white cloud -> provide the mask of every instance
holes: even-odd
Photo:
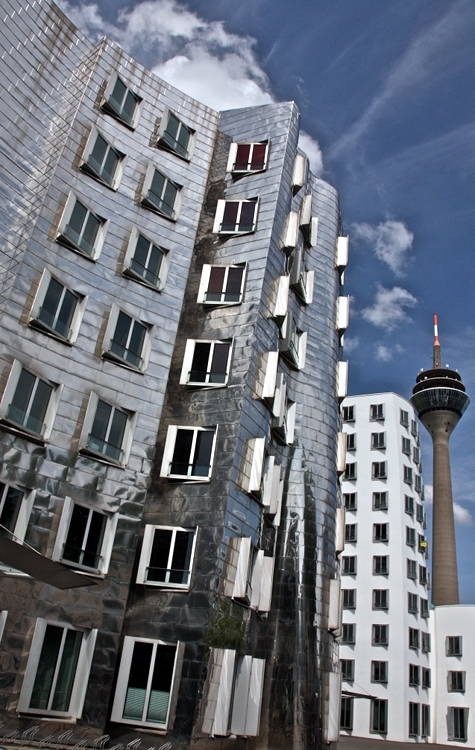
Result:
[[[356,223],[352,225],[353,233],[356,239],[360,239],[372,245],[375,254],[382,262],[386,263],[397,276],[403,276],[402,269],[408,259],[408,253],[411,252],[414,235],[403,222],[389,219],[384,222],[379,223],[376,227],[366,223]]]
[[[345,335],[344,339],[344,343],[343,345],[345,354],[349,354],[358,348],[359,344],[359,338],[355,337],[351,338]]]
[[[393,360],[394,356],[402,353],[403,351],[402,347],[398,344],[392,347],[386,346],[381,344],[376,346],[376,352],[375,356],[377,360],[381,361],[386,362]]]
[[[400,323],[410,320],[406,312],[406,308],[413,308],[417,303],[417,299],[405,289],[395,286],[391,290],[380,286],[377,292],[375,301],[372,307],[365,308],[361,312],[361,316],[366,320],[377,327],[390,331],[397,327]]]
[[[464,526],[468,526],[473,524],[473,519],[470,513],[467,509],[455,502],[454,502],[453,506],[454,512],[454,517],[456,522]]]
[[[320,176],[323,171],[323,161],[321,149],[317,141],[304,131],[300,131],[299,140],[299,147],[305,152],[309,159],[311,170],[316,176]]]
[[[433,485],[424,483],[424,492],[425,502],[428,504],[432,505],[433,501]]]

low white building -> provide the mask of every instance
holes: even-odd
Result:
[[[345,511],[345,543],[341,558],[342,620],[340,653],[342,677],[341,736],[367,738],[369,748],[377,739],[412,744],[416,742],[455,746],[475,747],[475,698],[475,680],[468,675],[475,673],[475,606],[458,606],[429,607],[428,549],[418,426],[411,403],[394,393],[350,396],[343,401],[343,429],[346,434],[346,467],[342,479],[342,492]]]

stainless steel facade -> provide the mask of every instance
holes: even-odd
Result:
[[[13,570],[1,574],[0,712],[6,731],[23,732],[38,725],[37,739],[72,729],[70,743],[111,734],[111,744],[139,739],[157,747],[167,740],[176,748],[308,748],[330,746],[331,675],[338,675],[337,644],[328,627],[329,581],[338,577],[334,530],[338,488],[335,460],[338,423],[337,372],[340,350],[336,314],[341,277],[334,258],[341,222],[336,191],[312,175],[298,148],[299,115],[295,104],[287,103],[216,113],[159,80],[106,39],[93,47],[51,2],[20,2],[3,6],[0,116],[3,159],[0,274],[1,339],[0,406],[0,486],[23,494],[23,504],[12,532],[42,555],[64,562],[66,516],[77,504],[93,523],[100,515],[105,525],[100,562],[68,565],[94,578],[95,585],[62,591]],[[256,731],[251,737],[212,730],[212,662],[224,656],[251,657],[263,672]],[[188,585],[180,588],[139,577],[149,528],[194,530],[195,549]],[[172,427],[213,430],[215,445],[209,482],[167,478],[163,460]],[[271,605],[260,609],[230,592],[233,543],[249,538],[253,559],[272,558]],[[233,342],[224,387],[188,387],[180,382],[188,341]],[[52,328],[36,326],[33,312],[50,278],[75,294],[81,314],[74,337],[58,336]],[[163,696],[158,666],[168,647],[176,649],[166,722],[132,718],[118,705],[120,689]],[[55,697],[66,668],[66,641],[59,647],[49,698],[33,698],[48,656],[45,644],[59,634],[82,634],[69,710]],[[52,390],[47,437],[11,418],[11,393],[17,399],[21,372]],[[88,449],[83,435],[98,403],[127,419],[124,453],[113,458]],[[142,326],[150,349],[140,368],[108,354],[108,332],[116,309]],[[209,306],[199,301],[204,266],[243,268],[243,296],[232,304]],[[162,289],[127,274],[131,243],[138,232],[164,250]],[[101,237],[90,256],[61,240],[69,216],[78,204],[99,220]],[[218,201],[256,203],[253,231],[224,233],[214,226]],[[137,642],[157,649],[154,676],[144,689],[123,678],[129,645]],[[117,181],[108,185],[84,168],[90,148],[100,136],[118,155]],[[228,159],[232,143],[267,144],[265,168],[230,175]],[[175,217],[151,209],[142,202],[156,169],[177,193]],[[184,158],[157,145],[170,111],[186,126],[193,149]],[[281,517],[265,511],[262,483],[249,475],[258,470],[257,444],[263,449],[260,468],[283,480]],[[282,298],[279,278],[289,279],[299,246],[314,277],[313,301],[293,288]],[[135,120],[126,124],[103,107],[118,75],[135,97]],[[262,390],[271,352],[280,352],[277,379],[286,386],[284,423]],[[289,358],[284,339],[293,324],[295,345],[306,346],[306,364]],[[295,435],[287,442],[289,414],[295,415]],[[296,216],[295,249],[287,243]],[[27,410],[36,404],[34,389]]]

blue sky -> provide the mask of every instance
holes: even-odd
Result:
[[[217,109],[295,99],[302,113],[303,145],[311,157],[314,170],[336,187],[340,194],[345,232],[350,235],[350,264],[345,275],[345,291],[352,296],[350,326],[344,351],[350,362],[350,393],[395,391],[409,398],[418,369],[430,367],[432,347],[432,314],[437,311],[444,363],[459,369],[474,402],[451,438],[453,480],[462,602],[475,602],[475,559],[472,540],[475,529],[475,485],[473,436],[475,429],[475,324],[474,288],[475,100],[473,89],[475,78],[475,3],[471,0],[299,0],[212,0],[148,0],[144,1],[100,0],[96,3],[62,0],[61,5],[74,22],[93,40],[107,33],[139,60],[174,85]],[[431,484],[431,441],[423,438],[424,482]]]

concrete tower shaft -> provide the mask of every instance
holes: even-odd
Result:
[[[441,366],[441,352],[438,337],[437,316],[434,316],[434,346],[433,369],[421,372],[417,377],[411,401],[420,420],[431,436],[433,444],[433,526],[432,549],[432,601],[434,605],[459,604],[458,581],[449,446],[450,435],[469,404],[469,400],[459,374],[455,371]]]

